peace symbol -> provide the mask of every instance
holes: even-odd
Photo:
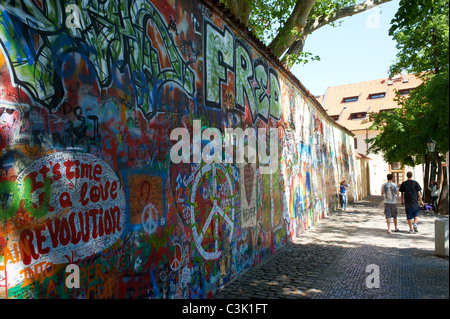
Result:
[[[233,195],[231,199],[232,202],[225,211],[222,207],[226,205],[221,205],[223,200],[224,194],[218,194],[219,187],[217,183],[218,176],[217,171],[221,171],[221,175],[225,176],[225,184],[231,192],[233,188],[230,176],[226,169],[222,164],[213,163],[211,164],[207,164],[200,169],[195,178],[190,199],[191,217],[191,222],[194,240],[197,249],[202,256],[207,260],[211,260],[218,259],[221,255],[219,240],[219,228],[220,222],[225,223],[230,230],[229,236],[228,240],[231,242],[234,226],[234,210],[235,204]],[[208,213],[205,208],[200,205],[196,208],[195,206],[197,191],[201,184],[201,180],[207,172],[211,172],[211,193],[210,200],[212,200],[212,208]],[[214,234],[214,241],[212,249],[205,250],[203,243],[208,233],[208,230],[213,230]],[[201,213],[201,210],[208,215],[202,227],[196,220],[197,213]],[[215,222],[213,224],[212,222],[214,218]],[[215,229],[209,229],[213,227]]]

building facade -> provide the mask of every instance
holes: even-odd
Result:
[[[387,173],[392,173],[394,176],[394,183],[401,184],[406,178],[406,172],[410,170],[414,174],[413,178],[419,182],[423,188],[423,171],[420,166],[412,167],[404,167],[399,163],[386,163],[383,158],[383,154],[375,154],[369,151],[370,146],[367,142],[367,140],[376,136],[379,131],[369,129],[372,123],[367,120],[371,112],[380,112],[387,111],[400,107],[395,100],[397,92],[402,95],[406,96],[410,94],[410,91],[420,85],[421,80],[413,75],[399,75],[392,78],[386,78],[331,87],[329,87],[324,95],[317,97],[330,117],[332,117],[336,122],[350,130],[354,135],[354,147],[359,156],[357,156],[360,160],[369,158],[369,161],[362,166],[368,166],[368,175],[365,167],[363,176],[369,177],[369,181],[360,181],[366,188],[369,195],[380,195],[381,191],[381,186],[386,180]]]

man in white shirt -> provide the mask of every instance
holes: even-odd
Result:
[[[387,182],[382,185],[381,190],[381,194],[384,198],[384,213],[386,217],[387,226],[387,230],[388,234],[391,234],[390,225],[390,219],[393,218],[395,228],[394,232],[398,232],[399,230],[397,227],[397,213],[398,215],[397,206],[397,200],[396,196],[399,196],[399,189],[396,184],[392,182],[393,176],[392,174],[387,174]]]

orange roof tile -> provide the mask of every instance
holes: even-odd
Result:
[[[323,107],[330,116],[334,116],[339,115],[338,123],[350,130],[355,130],[364,129],[370,127],[371,123],[362,123],[364,119],[351,119],[352,114],[366,112],[377,112],[388,109],[399,108],[394,99],[397,90],[411,89],[420,85],[422,81],[414,75],[410,74],[408,75],[402,75],[392,79],[387,78],[350,84],[338,86],[329,87],[321,100]],[[358,97],[357,101],[349,102],[345,102],[344,98],[354,97]],[[374,98],[370,96],[379,93],[384,94],[384,97]]]
[[[370,160],[372,159],[364,154],[360,153],[358,153],[356,151],[355,156],[358,158],[368,159]]]
[[[314,96],[319,103],[322,104],[323,101],[324,95],[320,95],[318,96]]]

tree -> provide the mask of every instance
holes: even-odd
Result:
[[[431,136],[436,142],[436,161],[440,170],[443,156],[449,149],[449,0],[401,0],[399,9],[392,21],[392,26],[389,33],[397,42],[398,53],[397,60],[390,68],[390,76],[406,71],[415,74],[423,80],[422,84],[411,92],[408,98],[398,96],[397,101],[400,108],[389,112],[373,113],[369,115],[369,121],[373,122],[370,128],[381,132],[375,137],[367,141],[371,144],[369,150],[375,153],[383,152],[384,160],[389,163],[398,162],[411,166],[421,163],[425,158],[426,168],[424,179],[424,185],[428,185],[433,176],[429,173],[430,156],[426,147],[426,142]]]
[[[365,11],[392,0],[367,0],[357,3],[357,0],[325,0],[321,1],[311,0],[220,0],[226,4],[232,14],[246,27],[251,28],[253,32],[257,37],[266,42],[274,54],[284,62],[287,67],[291,67],[295,64],[301,62],[305,62],[307,57],[311,57],[311,53],[302,52],[304,47],[307,36],[318,29],[326,25],[331,25],[335,26],[337,21],[345,17],[351,16]],[[317,59],[317,56],[312,58]]]
[[[449,39],[449,0],[401,0],[399,8],[394,18],[391,22],[392,26],[388,33],[397,41],[397,47],[399,50],[396,63],[391,66],[390,71],[391,75],[399,74],[403,71],[420,74],[428,79],[432,74],[437,74],[448,69],[449,63],[449,47],[448,43]]]
[[[436,141],[436,154],[445,154],[449,149],[449,75],[448,71],[438,74],[427,80],[411,92],[410,97],[398,96],[396,100],[400,108],[379,113],[371,113],[368,120],[372,122],[370,129],[380,131],[378,135],[368,140],[370,144],[369,152],[378,153],[383,153],[384,160],[389,163],[400,162],[405,165],[414,166],[421,163],[423,158],[427,156],[428,152],[425,144],[430,136]]]

